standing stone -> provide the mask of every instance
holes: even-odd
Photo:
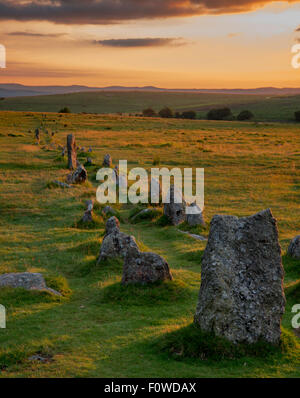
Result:
[[[86,166],[90,166],[94,163],[93,162],[91,157],[87,157],[87,159],[85,164]]]
[[[192,226],[200,225],[205,226],[205,224],[203,212],[196,203],[197,202],[193,202],[191,205],[186,208],[186,210],[190,210],[191,212],[191,214],[188,213],[188,211],[186,211],[186,220],[189,225]]]
[[[70,184],[80,184],[84,183],[87,179],[87,172],[83,165],[79,165],[74,172],[70,173],[67,177],[67,183]]]
[[[164,206],[164,214],[174,226],[184,222],[186,217],[185,212],[185,208],[186,204],[184,198],[180,198],[180,194],[172,184],[170,188],[168,195],[170,199],[170,203],[165,203]]]
[[[300,235],[299,235],[292,239],[292,240],[289,245],[287,253],[292,257],[296,259],[300,259]]]
[[[94,204],[93,200],[89,200],[87,201],[86,202],[86,210],[82,218],[82,222],[85,223],[89,223],[93,221],[93,210]]]
[[[149,203],[153,204],[152,205],[156,204],[161,203],[162,199],[162,187],[160,183],[159,179],[152,177],[149,184]],[[152,200],[153,198],[153,202]]]
[[[119,170],[118,166],[115,166],[114,171],[115,176],[116,180],[116,184],[118,187],[119,183]]]
[[[122,283],[126,285],[128,284],[135,283],[144,284],[173,279],[168,264],[162,257],[155,253],[149,252],[140,252],[136,247],[130,247],[127,251],[125,258],[123,270]]]
[[[105,167],[110,168],[112,165],[112,159],[110,155],[108,154],[107,153],[104,157],[103,163],[103,167]]]
[[[254,343],[261,340],[271,343],[279,344],[281,333],[280,323],[285,307],[285,298],[283,288],[283,277],[284,273],[281,261],[281,250],[278,240],[278,234],[276,222],[272,215],[271,210],[267,209],[249,217],[239,218],[232,216],[225,216],[217,215],[212,218],[209,237],[202,261],[201,284],[198,302],[195,317],[195,321],[203,331],[210,332],[223,337],[234,343]]]
[[[68,160],[68,168],[72,170],[76,169],[77,163],[76,144],[75,137],[73,134],[69,134],[67,137],[67,142]]]
[[[136,248],[138,251],[138,247],[134,237],[126,234],[120,231],[119,226],[119,220],[113,216],[108,219],[106,223],[106,233],[103,239],[99,255],[97,260],[97,264],[108,258],[115,258],[119,257],[124,258],[127,252],[130,247]]]
[[[37,128],[35,131],[35,136],[37,144],[41,143],[40,142],[40,130]]]

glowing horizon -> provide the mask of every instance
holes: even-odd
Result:
[[[76,24],[66,17],[66,23],[49,20],[27,20],[1,15],[0,43],[5,45],[7,53],[7,69],[0,69],[0,83],[17,83],[27,85],[82,85],[96,87],[102,87],[114,85],[125,86],[153,86],[165,88],[208,89],[274,87],[300,87],[300,70],[293,69],[291,65],[291,47],[300,37],[296,31],[300,21],[300,1],[278,2],[242,0],[244,9],[238,9],[235,1],[216,0],[220,11],[203,14],[185,15],[150,17],[126,19],[107,23],[81,23],[78,15],[74,16]],[[224,7],[225,3],[232,4],[227,13]],[[210,2],[198,0],[197,4],[205,4]],[[124,3],[132,3],[136,0],[123,0]],[[98,6],[102,2],[90,1]],[[189,2],[178,2],[181,6]],[[18,4],[18,0],[9,2]],[[0,1],[0,10],[4,2]]]

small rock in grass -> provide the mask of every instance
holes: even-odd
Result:
[[[193,202],[191,205],[186,208],[186,220],[189,225],[192,226],[200,225],[205,226],[204,216],[203,212],[204,213],[196,203],[197,202]],[[190,211],[191,213],[188,212]]]
[[[184,199],[180,193],[175,187],[174,185],[171,185],[169,191],[168,196],[170,200],[168,201],[171,203],[164,203],[164,214],[169,220],[173,225],[178,225],[184,222],[186,217],[185,210],[185,208],[186,204]]]
[[[27,290],[31,290],[48,291],[56,295],[61,295],[60,293],[52,289],[47,287],[46,283],[42,274],[38,273],[23,272],[25,273],[8,273],[0,275],[0,287],[23,288]]]
[[[123,270],[122,284],[126,285],[134,283],[145,284],[152,283],[160,281],[168,280],[172,280],[173,278],[168,264],[162,257],[155,253],[149,252],[140,252],[136,247],[132,247],[127,250],[125,258]]]
[[[288,255],[296,259],[300,259],[300,235],[299,235],[294,238],[293,237],[292,241],[291,241],[287,251]]]

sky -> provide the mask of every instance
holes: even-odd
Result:
[[[292,56],[291,48],[300,38],[300,1],[242,0],[45,0],[38,1],[21,0],[0,1],[0,43],[6,47],[7,69],[0,69],[0,83],[18,83],[28,85],[69,85],[76,84],[100,87],[113,85],[132,86],[155,86],[169,88],[250,88],[271,86],[280,87],[300,87],[300,69],[293,69],[291,65]]]

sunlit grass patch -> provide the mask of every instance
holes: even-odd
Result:
[[[69,297],[70,296],[72,292],[69,286],[68,282],[66,278],[60,275],[61,276],[56,276],[46,275],[45,278],[46,283],[47,287],[51,288],[60,293],[61,293],[61,295],[65,297]]]

